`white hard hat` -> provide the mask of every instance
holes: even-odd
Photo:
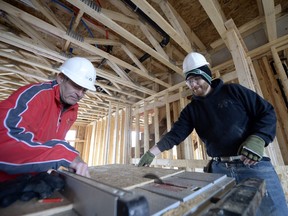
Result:
[[[73,57],[69,59],[68,59],[59,67],[59,71],[60,71],[64,74],[70,79],[78,85],[84,88],[88,89],[92,91],[96,91],[95,84],[96,75],[96,71],[93,65],[88,59],[81,57]]]
[[[209,65],[205,58],[202,54],[195,52],[190,52],[185,58],[183,62],[183,72],[184,74],[190,71],[205,65]]]

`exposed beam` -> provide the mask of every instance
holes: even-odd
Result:
[[[149,17],[159,26],[163,29],[165,29],[165,32],[181,47],[188,53],[192,51],[192,48],[190,42],[186,40],[177,32],[177,30],[172,27],[156,10],[145,0],[130,0],[138,7]]]
[[[277,37],[276,24],[276,20],[274,4],[274,0],[262,0],[262,2],[264,10],[266,25],[268,40],[271,41],[276,39]]]
[[[136,37],[131,33],[116,23],[100,11],[97,12],[90,7],[84,3],[80,1],[67,0],[68,2],[77,7],[83,9],[86,13],[112,30],[116,32],[124,38],[125,38],[138,47],[160,61],[161,62],[168,67],[169,67],[176,72],[180,74],[182,74],[182,70],[178,67],[173,64],[166,59],[160,54],[154,50],[142,41]]]

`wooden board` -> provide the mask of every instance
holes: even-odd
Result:
[[[115,164],[109,164],[111,165],[95,166],[89,168],[91,178],[97,181],[116,187],[128,190],[155,181],[152,179],[144,178],[144,174],[152,173],[156,175],[161,178],[168,177],[184,172],[184,170],[165,169],[161,168],[141,167],[137,167],[133,165]]]

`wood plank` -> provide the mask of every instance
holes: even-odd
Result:
[[[147,109],[145,109],[144,112],[144,153],[148,151],[150,149],[149,142],[150,137],[149,136],[149,114]],[[147,105],[147,103],[145,100],[144,102],[144,107],[148,106]]]
[[[262,2],[264,10],[266,25],[267,32],[269,41],[273,41],[273,40],[277,39],[277,33],[276,22],[276,18],[274,4],[274,0],[262,0]]]
[[[179,14],[177,13],[175,14],[172,9],[172,6],[167,2],[169,1],[161,1],[160,0],[159,5],[167,18],[172,25],[173,27],[183,39],[187,44],[191,44],[189,40],[184,32],[184,31],[178,20]]]
[[[140,28],[146,37],[153,46],[157,51],[160,54],[165,58],[168,60],[169,60],[169,58],[165,51],[164,50],[159,43],[150,32],[148,26],[144,24],[141,23],[140,26]]]
[[[128,31],[109,18],[104,14],[102,13],[98,13],[83,2],[79,1],[68,0],[71,4],[79,8],[83,9],[85,13],[86,13],[103,24],[111,29],[116,31],[120,35],[129,40],[133,44],[157,59],[165,65],[170,68],[176,72],[180,74],[182,74],[182,70],[178,67],[168,61],[160,54],[154,50],[146,44],[140,40]],[[133,67],[134,71],[137,68]]]
[[[131,146],[131,125],[132,119],[131,110],[131,106],[129,105],[127,105],[125,109],[125,111],[124,126],[122,132],[124,134],[123,139],[122,146],[123,144],[123,157],[122,155],[123,160],[122,163],[127,164],[129,163],[129,159],[131,158],[131,154],[130,150]]]
[[[119,104],[117,104],[116,109],[115,116],[114,114],[115,119],[114,120],[114,127],[113,140],[112,161],[113,164],[116,163],[116,155],[119,139],[119,137],[117,133],[119,132]]]
[[[217,30],[219,34],[222,39],[225,39],[226,28],[224,24],[224,23],[226,20],[225,16],[220,6],[218,1],[210,0],[199,0],[200,3],[206,12],[212,22]]]
[[[183,170],[177,170],[157,168],[145,167],[137,167],[133,165],[115,164],[109,164],[109,165],[89,167],[89,171],[92,179],[115,187],[122,188],[127,190],[132,189],[138,186],[153,182],[155,180],[142,177],[146,174],[152,173],[160,177],[167,177],[175,175],[184,172]]]
[[[55,27],[27,13],[16,8],[11,5],[4,2],[0,0],[1,5],[2,9],[11,14],[19,18],[20,14],[22,19],[27,22],[34,25],[47,32],[71,42],[76,45],[81,47],[89,52],[94,54],[99,55],[124,67],[143,77],[145,77],[166,87],[172,86],[166,83],[161,80],[142,72],[141,70],[126,62],[96,47],[84,42],[82,42],[72,37],[63,30]],[[84,12],[88,12],[85,9],[89,10],[88,14],[95,18],[96,14],[94,10],[88,7],[85,3],[79,2],[78,1],[79,5],[74,1],[70,3],[81,8]],[[166,65],[177,72],[177,73],[182,74],[182,70],[178,67],[172,64],[165,59],[164,65],[165,63],[166,61]],[[159,60],[164,58],[162,56],[160,57],[156,51],[149,47],[150,51],[152,50],[153,54],[151,53],[152,56],[156,53]],[[41,51],[38,55],[44,55]],[[143,44],[142,40],[137,42]],[[115,24],[120,28],[123,29],[119,25]],[[113,22],[108,17],[109,21]],[[46,57],[51,58],[51,55]],[[66,59],[66,58],[62,56],[60,57]],[[146,44],[144,45],[148,47],[148,46]],[[91,15],[91,11],[93,12]],[[31,47],[31,45],[27,47]],[[133,34],[128,33],[131,35]]]
[[[234,29],[230,29],[227,33],[227,39],[229,46],[230,52],[231,52],[238,77],[239,83],[244,86],[250,89],[255,91],[255,89],[250,72],[248,63],[246,59],[247,55]]]
[[[170,104],[168,100],[169,95],[168,91],[166,95],[165,96],[166,105],[165,103],[166,113],[166,121],[167,131],[170,131],[172,127],[172,123],[170,111]],[[171,149],[169,150],[164,152],[161,154],[166,153],[166,158],[171,160],[172,158],[173,160],[173,150]]]
[[[136,134],[135,137],[135,157],[140,157],[140,138],[139,140],[140,136],[139,137],[140,129],[140,115],[141,114],[137,113],[135,119],[135,127],[134,129]],[[136,107],[137,111],[139,109],[139,105],[137,105]]]
[[[174,41],[180,45],[187,53],[192,51],[191,45],[189,41],[187,42],[162,16],[145,0],[132,0],[133,3],[138,7],[158,25],[163,29],[165,29],[165,30],[170,37],[174,39]]]

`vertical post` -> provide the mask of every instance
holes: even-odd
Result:
[[[140,130],[140,118],[139,109],[139,105],[137,105],[135,109],[136,116],[135,117],[135,131],[136,135],[135,140],[136,138],[135,143],[135,158],[139,158],[140,156],[140,140],[139,136]]]
[[[275,63],[275,67],[281,81],[283,86],[285,96],[288,98],[288,78],[283,67],[281,60],[275,47],[276,46],[272,46],[271,49],[272,55]]]
[[[168,103],[169,95],[167,92],[165,96],[166,112],[167,127],[167,131],[168,133],[171,129],[171,125],[172,125],[171,121],[170,108],[170,104],[169,101]],[[173,159],[173,151],[171,148],[168,152],[168,159],[171,160]]]
[[[239,82],[242,85],[254,91],[255,91],[255,87],[254,87],[249,67],[246,57],[247,57],[244,49],[234,29],[231,29],[227,31],[227,39],[229,46],[230,52],[231,52]]]
[[[96,145],[95,147],[96,143],[95,140],[96,136],[95,138],[96,128],[96,123],[95,121],[91,123],[92,125],[91,131],[90,144],[90,148],[88,154],[89,152],[88,161],[88,166],[92,166],[94,163],[95,156],[94,158],[95,153]]]
[[[144,108],[143,106],[144,110],[144,152],[148,151],[150,147],[149,146],[149,123],[148,114],[147,107],[147,103],[148,102],[144,101]]]
[[[100,165],[100,153],[102,148],[100,147],[102,147],[101,142],[101,136],[102,132],[101,134],[102,121],[98,120],[97,119],[96,136],[96,145],[97,143],[96,147],[97,145],[96,157],[96,161],[94,165]]]
[[[106,131],[105,144],[104,159],[104,164],[107,164],[108,163],[109,149],[110,132],[111,118],[111,112],[112,108],[111,101],[109,101],[109,106],[108,115],[106,127]]]
[[[119,140],[118,138],[119,138],[118,134],[119,134],[118,120],[119,114],[119,104],[117,103],[115,115],[115,119],[113,141],[113,145],[112,158],[112,162],[113,164],[116,163],[116,153]]]
[[[128,164],[129,163],[131,154],[130,155],[131,145],[131,131],[130,124],[131,120],[130,116],[132,116],[131,113],[131,107],[132,106],[128,105],[126,107],[125,119],[124,136],[124,141],[123,158],[123,162],[124,164]]]
[[[125,121],[124,114],[126,113],[126,109],[122,109],[120,113],[120,120],[119,137],[119,148],[117,154],[117,162],[121,164],[122,163],[123,165],[124,161],[124,144],[125,146],[124,141],[125,125]]]
[[[157,106],[158,99],[156,96],[154,99],[154,133],[155,145],[160,139],[159,124],[159,108]],[[156,156],[156,159],[158,159],[162,158],[162,154],[160,154]],[[158,167],[157,165],[154,167]]]

